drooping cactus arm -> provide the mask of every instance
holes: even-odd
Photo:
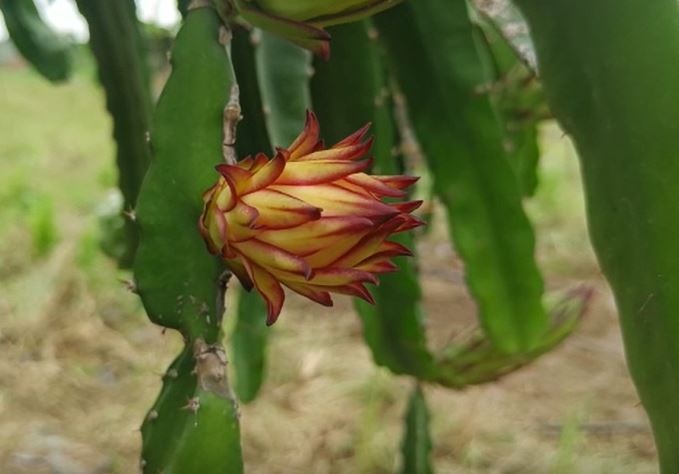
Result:
[[[450,229],[458,253],[465,264],[466,280],[479,308],[479,318],[489,339],[500,349],[508,353],[519,353],[537,346],[548,324],[548,319],[542,303],[543,282],[534,258],[534,234],[523,208],[518,184],[503,148],[504,135],[488,97],[477,92],[489,79],[479,54],[466,0],[429,0],[425,2],[405,3],[376,17],[375,23],[388,53],[390,64],[398,83],[406,98],[414,129],[433,174],[435,192],[448,212]]]

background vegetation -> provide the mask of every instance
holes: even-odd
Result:
[[[140,444],[138,425],[160,388],[160,375],[181,344],[177,335],[149,326],[137,297],[124,287],[129,276],[100,252],[100,218],[117,200],[111,125],[88,52],[82,51],[77,56],[75,76],[69,83],[55,87],[17,61],[6,62],[0,70],[0,352],[0,466],[3,472],[123,472],[134,472]],[[541,128],[543,150],[536,196],[527,205],[536,226],[538,254],[549,287],[561,288],[585,282],[596,288],[594,302],[580,328],[558,349],[500,382],[456,392],[436,387],[424,387],[433,417],[434,458],[438,472],[559,473],[656,472],[651,434],[627,374],[611,296],[597,269],[587,238],[577,164],[570,143],[552,123]],[[258,399],[241,410],[245,462],[250,473],[296,473],[393,472],[398,465],[402,418],[412,381],[376,368],[362,340],[360,323],[348,300],[339,298],[336,309],[320,308],[292,296],[269,347],[269,375]],[[435,226],[419,245],[430,342],[442,347],[451,337],[476,327],[476,310],[464,287],[461,264],[449,246],[444,215],[434,202]]]

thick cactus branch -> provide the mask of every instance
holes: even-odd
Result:
[[[150,319],[157,324],[180,331],[185,337],[186,347],[167,372],[160,395],[142,427],[143,446],[142,461],[144,473],[242,472],[238,416],[226,379],[226,357],[220,342],[225,289],[230,273],[225,272],[221,262],[208,253],[196,227],[202,208],[201,195],[215,179],[214,167],[225,159],[235,160],[234,146],[236,125],[240,117],[238,93],[228,52],[228,36],[215,10],[193,2],[177,37],[172,57],[172,73],[162,93],[154,116],[151,138],[155,156],[141,190],[137,211],[141,240],[135,264],[135,274],[138,290]]]

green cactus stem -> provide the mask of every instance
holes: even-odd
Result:
[[[193,3],[177,36],[171,60],[173,69],[156,107],[151,134],[154,157],[140,192],[137,214],[141,238],[134,269],[138,291],[149,317],[154,323],[181,331],[187,345],[166,373],[161,393],[142,426],[142,466],[145,473],[188,473],[201,472],[238,474],[243,470],[236,405],[231,396],[226,377],[226,356],[220,344],[225,285],[228,279],[221,261],[208,253],[196,226],[202,209],[201,195],[215,180],[214,166],[224,159],[234,160],[235,125],[240,115],[236,86],[228,51],[229,35],[215,10],[208,6]]]

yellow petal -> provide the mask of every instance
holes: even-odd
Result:
[[[253,223],[253,227],[261,230],[266,229],[284,229],[295,226],[298,226],[307,222],[319,219],[321,216],[322,210],[288,194],[279,191],[268,189],[263,189],[256,192],[242,196],[242,203],[258,210],[258,217]]]

